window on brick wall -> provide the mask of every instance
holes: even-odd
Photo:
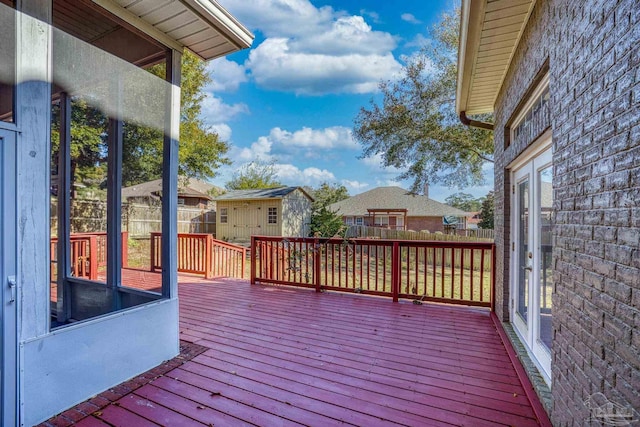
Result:
[[[550,113],[549,104],[550,100],[549,83],[549,75],[547,74],[542,77],[525,102],[511,121],[505,136],[505,145],[518,144],[518,146],[527,145],[539,137],[550,125]]]

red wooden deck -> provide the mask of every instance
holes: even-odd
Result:
[[[246,281],[229,279],[179,284],[181,339],[207,347],[205,352],[78,422],[82,426],[197,426],[284,425],[331,426],[336,425],[377,426],[397,425],[418,426],[462,425],[469,426],[530,426],[539,424],[487,310],[430,304],[392,303],[387,299],[348,294],[317,294],[312,291],[273,286],[249,285]]]

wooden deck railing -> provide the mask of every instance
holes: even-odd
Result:
[[[286,238],[278,237],[253,236],[251,250],[251,283],[260,282],[314,288],[318,291],[330,290],[360,293],[391,297],[395,302],[400,298],[490,307],[493,299],[494,255],[494,243],[484,242],[410,241],[402,240]]]
[[[107,255],[106,248],[107,232],[97,232],[95,233],[72,233],[70,236],[70,248],[71,270],[74,277],[82,278],[92,280],[97,280],[100,268],[106,267]],[[51,280],[55,280],[57,261],[57,238],[51,238],[50,243],[51,269]],[[128,232],[122,232],[122,268],[128,267]]]
[[[244,278],[246,254],[246,248],[215,239],[211,234],[191,233],[179,233],[177,241],[178,265],[178,272],[202,274],[207,278],[226,277]],[[153,232],[151,236],[151,271],[155,271],[161,268],[161,233]]]

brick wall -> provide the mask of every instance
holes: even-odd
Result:
[[[589,410],[583,402],[592,394],[601,393],[612,401],[640,411],[640,45],[640,6],[633,0],[584,1],[555,0],[537,2],[496,103],[495,150],[497,275],[496,280],[497,312],[502,319],[508,319],[510,181],[507,165],[526,148],[526,143],[515,143],[505,148],[504,127],[536,75],[548,59],[550,82],[556,224],[554,228],[554,280],[556,288],[553,304],[554,340],[552,362],[553,423],[558,426],[589,425]]]
[[[420,231],[427,230],[430,232],[444,232],[444,227],[442,217],[416,217],[412,216],[407,218],[407,230]]]

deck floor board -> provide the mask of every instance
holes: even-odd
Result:
[[[80,425],[136,426],[140,425],[291,426],[488,426],[536,426],[538,422],[488,312],[483,309],[430,304],[393,303],[388,299],[350,294],[324,293],[278,286],[251,285],[239,279],[195,280],[180,276],[180,339],[206,347],[206,351],[82,421]]]

